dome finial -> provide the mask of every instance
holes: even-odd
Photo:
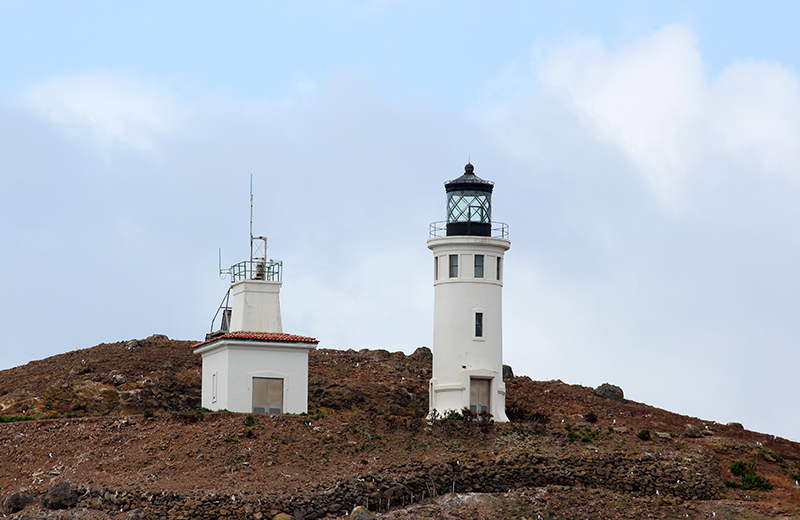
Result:
[[[474,174],[474,166],[469,162],[468,162],[465,167],[465,173],[470,175]]]

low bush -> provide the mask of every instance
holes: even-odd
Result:
[[[741,478],[741,482],[725,481],[725,485],[729,487],[747,490],[757,489],[762,490],[770,490],[774,487],[766,478],[756,473],[755,468],[755,462],[746,463],[740,460],[732,462],[730,470],[733,475]]]

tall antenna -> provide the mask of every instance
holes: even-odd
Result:
[[[251,172],[250,185],[250,256],[251,262],[253,259],[253,200],[253,175]]]

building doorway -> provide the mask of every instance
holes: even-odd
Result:
[[[490,407],[490,395],[491,379],[470,378],[470,411],[475,414],[479,414],[483,412],[489,413]]]
[[[253,413],[282,413],[283,405],[283,396],[284,382],[282,378],[253,377],[253,384],[252,407]]]

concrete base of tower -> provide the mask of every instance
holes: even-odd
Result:
[[[508,422],[505,410],[505,401],[506,391],[505,384],[502,380],[502,374],[495,371],[483,369],[462,369],[459,383],[444,384],[435,379],[431,379],[429,383],[429,412],[436,410],[439,416],[445,416],[450,412],[456,412],[461,413],[465,408],[474,413],[489,412],[495,422]]]

